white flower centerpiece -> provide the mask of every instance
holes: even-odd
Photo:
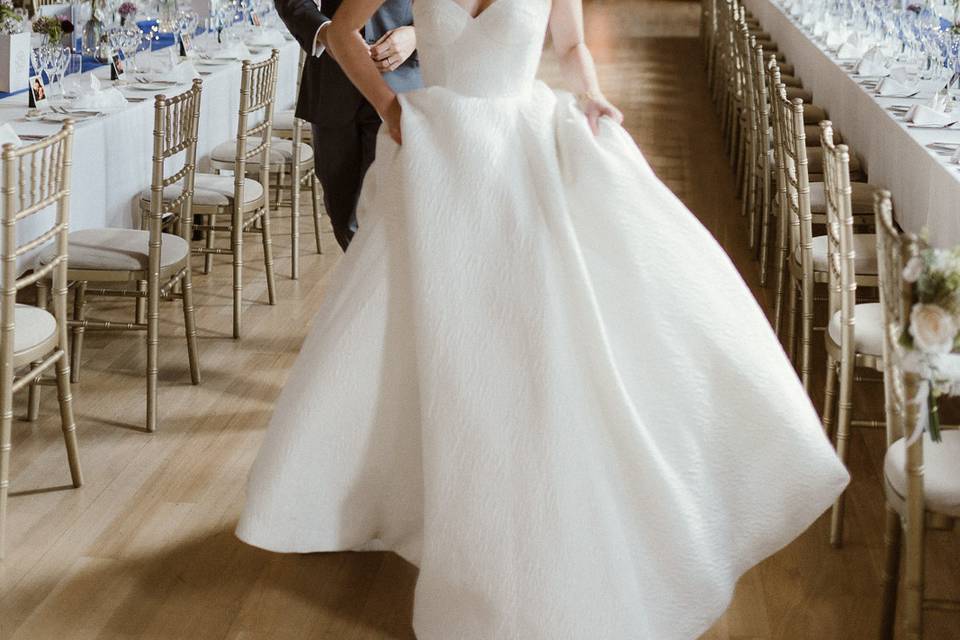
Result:
[[[14,92],[27,88],[29,71],[30,39],[30,33],[23,30],[23,16],[18,13],[14,7],[11,0],[0,0],[0,91],[7,92]]]
[[[933,441],[940,441],[939,419],[936,400],[943,395],[960,395],[960,247],[952,249],[926,249],[908,261],[902,274],[905,281],[912,284],[913,300],[906,330],[900,338],[909,351],[903,364],[926,380],[929,385],[928,405],[929,411],[928,430]]]

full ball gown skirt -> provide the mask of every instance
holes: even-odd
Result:
[[[426,89],[401,96],[403,146],[382,135],[360,200],[360,231],[340,264],[278,405],[249,479],[247,503],[236,533],[250,544],[284,553],[389,548],[419,567],[413,625],[420,640],[686,640],[698,637],[725,610],[739,575],[801,534],[831,503],[849,480],[768,323],[737,271],[714,239],[654,175],[627,133],[607,120],[595,138],[573,96],[548,90],[518,58],[538,59],[550,0],[500,0],[474,20],[449,0],[418,0],[414,3]],[[462,62],[497,65],[505,47],[512,60],[487,76],[462,79],[443,66],[440,55],[467,57]],[[525,85],[507,92],[495,74],[524,74]],[[494,49],[489,35],[514,36]]]

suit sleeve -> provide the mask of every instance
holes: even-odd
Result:
[[[297,40],[302,48],[309,54],[315,54],[315,38],[320,26],[329,21],[330,17],[326,16],[314,0],[275,0],[275,5],[278,13],[289,31]]]

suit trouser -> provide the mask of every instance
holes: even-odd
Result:
[[[380,117],[372,106],[365,102],[358,111],[354,119],[342,125],[330,126],[312,125],[316,174],[323,188],[325,206],[338,242],[345,252],[357,228],[356,209],[365,174],[375,158],[376,138],[381,122]]]

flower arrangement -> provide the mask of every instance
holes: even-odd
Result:
[[[10,35],[22,32],[22,21],[20,16],[14,7],[11,0],[0,0],[0,33]]]
[[[73,34],[75,30],[75,26],[69,19],[64,16],[58,16],[60,23],[62,33],[68,35]]]
[[[138,12],[138,8],[133,2],[127,1],[121,4],[118,9],[118,12],[120,16],[125,18]]]
[[[52,16],[42,16],[37,18],[33,23],[33,32],[46,35],[49,43],[54,44],[61,42],[63,34],[63,27],[60,19]]]
[[[935,442],[940,440],[937,398],[946,393],[956,391],[958,381],[941,373],[938,368],[937,358],[960,350],[960,248],[950,249],[927,249],[909,260],[903,271],[904,280],[913,284],[913,299],[907,330],[901,337],[902,343],[917,353],[930,383],[929,406],[929,429],[931,437]]]

